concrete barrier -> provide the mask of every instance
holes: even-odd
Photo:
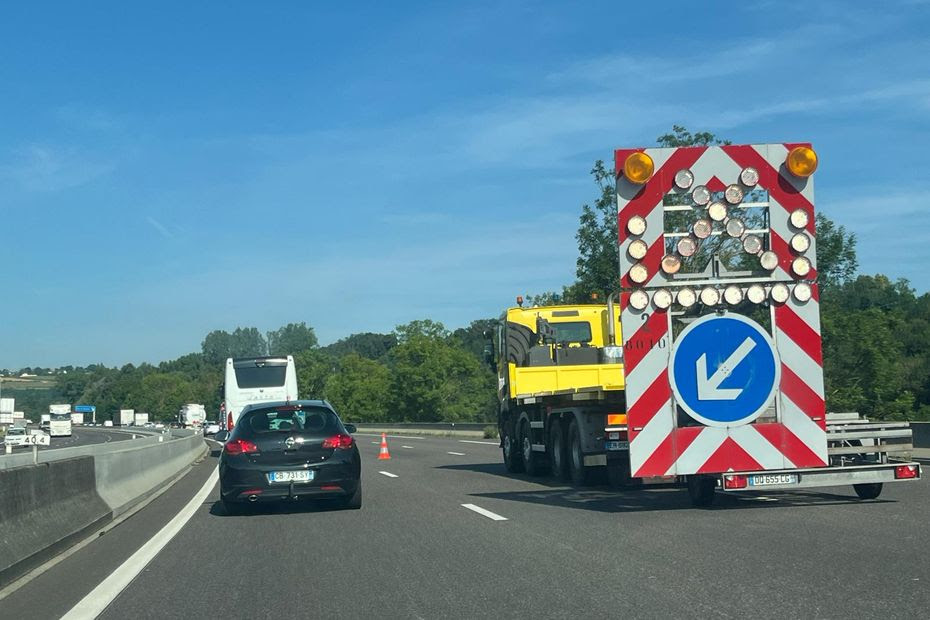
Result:
[[[187,467],[207,450],[202,437],[199,433],[159,443],[131,447],[107,452],[94,457],[97,491],[113,512],[114,517],[118,516]]]
[[[93,457],[86,456],[77,458],[0,471],[0,579],[0,586],[27,572],[66,548],[111,518],[111,509],[97,493]]]
[[[208,449],[199,432],[181,431],[169,435],[150,437],[129,442],[116,442],[73,449],[91,452],[74,458],[58,458],[45,463],[0,469],[0,587],[4,586],[81,539],[89,533],[132,508],[184,471],[190,464],[207,453]],[[48,452],[65,452],[70,448]]]

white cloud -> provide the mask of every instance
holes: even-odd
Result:
[[[75,148],[54,146],[39,144],[33,144],[24,148],[14,151],[8,162],[0,165],[0,178],[5,178],[18,184],[27,191],[52,192],[75,188],[111,173],[116,167],[115,162],[101,159]]]

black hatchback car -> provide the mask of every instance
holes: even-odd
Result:
[[[335,499],[351,510],[361,508],[362,499],[360,454],[352,435],[356,429],[352,424],[344,425],[332,407],[326,401],[293,401],[250,405],[245,408],[231,432],[218,434],[217,439],[226,441],[219,462],[219,472],[221,501],[228,514],[236,513],[247,503],[294,500]]]

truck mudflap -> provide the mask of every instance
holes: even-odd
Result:
[[[717,490],[727,492],[764,491],[784,491],[805,488],[915,481],[921,479],[921,465],[915,462],[907,462],[819,468],[729,472],[715,475],[717,482]]]

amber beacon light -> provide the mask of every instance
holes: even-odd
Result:
[[[785,162],[787,167],[792,174],[798,177],[806,178],[813,174],[817,168],[818,162],[818,157],[815,151],[809,147],[799,146],[794,148],[789,152]]]
[[[630,181],[637,184],[647,183],[654,173],[654,163],[652,158],[648,155],[642,152],[634,152],[626,158],[623,169],[625,177]]]

